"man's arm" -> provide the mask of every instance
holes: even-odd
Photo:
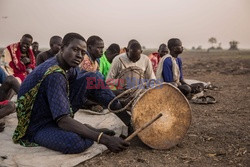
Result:
[[[107,76],[106,81],[108,81],[112,79],[116,79],[119,73],[120,70],[121,72],[121,63],[119,59],[119,56],[118,56],[116,57],[115,57],[111,65],[109,72]]]
[[[13,69],[9,66],[9,64],[12,60],[11,55],[8,49],[6,47],[3,52],[3,55],[1,59],[2,59],[1,62],[5,69],[8,74],[9,75],[13,75],[14,73]]]
[[[36,66],[37,66],[42,63],[44,62],[43,56],[44,57],[46,53],[44,52],[42,52],[38,54],[36,58]]]
[[[153,69],[152,64],[148,57],[144,57],[146,58],[146,64],[145,62],[146,66],[145,77],[147,79],[156,79]]]
[[[182,65],[182,60],[179,58],[177,59],[180,73],[180,83],[183,85],[188,85],[184,80],[183,76]]]
[[[171,67],[172,63],[171,58],[166,58],[163,63],[163,69],[162,73],[164,81],[165,82],[169,82],[167,83],[174,82],[173,80],[173,76],[172,65]]]
[[[86,138],[93,139],[91,140],[97,141],[99,141],[98,140],[100,133],[97,129],[87,127],[89,126],[87,125],[85,125],[75,120],[69,116],[65,116],[60,119],[59,118],[58,125],[59,127],[67,131],[70,131],[78,134]],[[125,150],[129,145],[129,143],[118,137],[111,136],[104,134],[100,137],[99,143],[106,145],[110,151],[115,152],[119,152]]]

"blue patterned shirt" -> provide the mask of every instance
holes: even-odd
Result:
[[[56,124],[56,120],[62,116],[70,114],[70,104],[68,96],[67,79],[68,77],[72,79],[72,76],[74,79],[74,70],[70,70],[71,72],[66,79],[62,73],[55,72],[49,75],[45,78],[41,84],[37,94],[31,114],[31,118],[30,121],[29,126],[26,132],[26,137],[32,142],[35,134],[38,130],[44,127],[49,124]],[[18,96],[19,97],[23,95],[35,86],[42,78],[44,74],[50,67],[58,64],[56,57],[55,57],[43,63],[33,70],[27,77],[22,84]]]

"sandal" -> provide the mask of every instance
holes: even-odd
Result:
[[[202,97],[198,97],[196,98],[191,100],[192,103],[199,104],[215,104],[216,102],[215,98],[211,96],[200,96]]]
[[[200,96],[202,97],[198,97],[196,98],[191,100],[192,103],[199,104],[207,104],[207,101],[205,96]]]
[[[205,99],[206,97],[207,104],[215,104],[216,102],[215,98],[211,96],[206,96]]]
[[[204,87],[205,89],[214,90],[218,90],[218,87],[214,85],[210,84],[209,84]]]

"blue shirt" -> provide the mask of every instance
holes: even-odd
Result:
[[[172,61],[170,57],[169,57],[165,59],[163,63],[163,69],[162,74],[164,82],[174,82],[173,77],[172,65]],[[177,60],[177,65],[179,66],[180,74],[180,80],[183,80],[182,67],[182,62],[181,58],[177,57],[176,62]]]
[[[70,114],[70,104],[68,96],[67,83],[67,78],[74,78],[74,73],[73,75],[74,70],[69,70],[69,73],[66,79],[63,74],[55,72],[49,75],[45,78],[41,84],[36,97],[31,114],[30,122],[28,128],[26,132],[26,137],[33,143],[33,138],[36,132],[40,129],[44,127],[49,124],[56,124],[56,120],[62,116]],[[20,90],[18,94],[18,98],[23,95],[35,86],[42,78],[44,74],[48,69],[50,67],[58,64],[56,57],[54,57],[43,63],[33,70],[27,77],[22,84]]]
[[[1,66],[0,69],[0,84],[2,84],[5,80],[7,76],[7,75],[3,69],[2,68]]]

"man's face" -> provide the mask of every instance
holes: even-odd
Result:
[[[162,57],[167,54],[168,54],[168,51],[167,47],[163,46],[165,47],[160,47],[160,50],[159,48],[158,52],[160,56],[161,57]]]
[[[62,49],[62,56],[65,62],[71,67],[75,67],[79,65],[83,59],[83,57],[86,53],[86,42],[83,41],[78,39],[74,39],[68,46],[64,46]]]
[[[88,46],[88,51],[93,57],[97,58],[101,58],[102,54],[103,56],[104,42],[101,40],[97,41],[96,41],[94,45],[92,45]]]
[[[180,54],[184,51],[183,50],[182,42],[178,40],[175,42],[175,46],[173,48],[174,53],[179,54]]]
[[[133,62],[137,62],[140,58],[142,51],[141,49],[129,49],[127,53],[128,58]]]
[[[62,39],[56,39],[51,46],[51,51],[52,49],[53,54],[57,54],[59,51],[61,47],[62,43]]]
[[[32,39],[27,37],[23,37],[20,41],[20,45],[21,53],[27,53],[27,52],[30,47],[32,43]]]
[[[32,45],[32,50],[34,51],[38,51],[39,45],[35,43],[33,44]]]

